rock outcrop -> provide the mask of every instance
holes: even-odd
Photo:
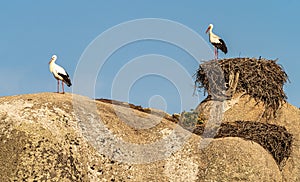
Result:
[[[299,181],[300,173],[299,126],[300,110],[287,104],[281,110],[277,120],[271,121],[287,128],[295,137],[292,155],[281,171],[270,153],[257,143],[235,137],[230,137],[215,139],[205,139],[182,128],[157,111],[153,114],[134,109],[125,105],[116,105],[112,103],[91,100],[81,96],[69,94],[41,93],[35,94],[4,97],[0,98],[0,181]],[[248,106],[240,102],[228,110],[224,116],[224,121],[235,121],[246,117],[244,111]]]

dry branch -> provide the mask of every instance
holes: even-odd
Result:
[[[289,78],[281,66],[276,63],[276,60],[271,60],[251,58],[233,58],[231,59],[224,59],[217,62],[213,60],[200,64],[196,74],[196,79],[195,84],[199,89],[204,89],[204,93],[207,93],[211,99],[220,100],[230,99],[236,93],[244,92],[254,98],[257,103],[262,102],[265,107],[265,111],[264,116],[268,118],[274,117],[278,109],[281,107],[282,103],[286,102],[287,97],[283,90],[283,86]]]

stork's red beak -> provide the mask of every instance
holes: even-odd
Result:
[[[48,64],[50,64],[51,63],[53,59],[51,57],[51,59]]]
[[[209,31],[211,27],[209,26],[206,31],[205,33],[209,33],[207,32]]]

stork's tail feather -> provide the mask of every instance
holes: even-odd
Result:
[[[71,82],[69,78],[66,82],[65,80],[66,85],[69,87],[73,84]]]

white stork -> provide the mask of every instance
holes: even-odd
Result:
[[[71,81],[67,72],[60,66],[56,64],[55,63],[55,62],[57,58],[56,54],[55,56],[54,54],[51,58],[51,59],[49,63],[49,67],[50,71],[57,80],[57,93],[59,93],[59,80],[61,80],[63,93],[64,93],[64,83],[66,83],[69,88],[72,84],[71,85]]]
[[[206,32],[207,34],[209,31],[209,40],[212,44],[214,47],[215,59],[218,60],[218,49],[219,49],[226,54],[227,52],[227,48],[225,42],[218,36],[212,32],[213,26],[213,24],[210,24],[207,29]]]

